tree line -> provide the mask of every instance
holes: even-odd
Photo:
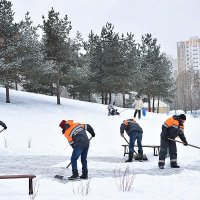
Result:
[[[18,23],[14,22],[14,13],[11,2],[6,0],[0,0],[0,84],[6,88],[6,103],[10,102],[9,88],[17,88],[20,84],[25,91],[57,96],[57,104],[61,104],[60,100],[60,96],[62,88],[66,89],[72,98],[81,100],[92,101],[92,94],[99,94],[103,105],[111,102],[111,94],[120,92],[123,96],[123,106],[126,107],[125,94],[134,91],[141,95],[146,95],[148,100],[150,110],[150,98],[164,99],[168,102],[173,97],[174,91],[174,81],[172,77],[172,65],[165,53],[161,53],[160,47],[157,43],[157,39],[149,33],[141,36],[141,43],[136,43],[133,33],[116,33],[113,24],[108,22],[102,27],[100,34],[95,33],[91,30],[86,41],[82,37],[80,32],[77,32],[75,37],[70,37],[70,33],[72,29],[72,24],[67,15],[61,18],[60,13],[55,11],[53,7],[48,13],[48,16],[42,16],[44,22],[37,26],[33,26],[29,11],[25,14],[25,18]],[[42,37],[37,33],[40,28],[42,31]]]
[[[193,115],[197,117],[200,116],[199,110],[200,106],[200,74],[199,70],[193,70],[196,68],[192,66],[190,68],[184,71],[181,71],[178,75],[176,81],[176,91],[175,100],[172,106],[174,107],[172,108],[178,108],[185,111],[190,111]]]

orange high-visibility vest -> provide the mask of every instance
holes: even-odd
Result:
[[[65,130],[64,135],[67,139],[70,144],[71,145],[73,145],[74,144],[73,137],[74,136],[80,132],[80,131],[84,130],[84,124],[78,123],[80,122],[74,123],[73,120],[70,120],[66,121],[66,124],[68,124],[71,126]]]
[[[167,119],[164,124],[164,125],[166,128],[170,127],[174,127],[174,128],[178,129],[179,124],[178,120],[175,120],[172,116],[171,118]],[[180,130],[184,131],[184,124],[181,124],[180,126]]]

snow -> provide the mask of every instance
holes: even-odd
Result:
[[[0,175],[11,174],[33,174],[37,176],[34,180],[34,195],[28,196],[28,179],[0,180],[0,200],[26,200],[30,199],[41,200],[67,200],[75,199],[100,200],[113,199],[117,200],[126,199],[144,199],[153,200],[162,199],[175,200],[179,199],[184,200],[195,200],[200,198],[199,190],[200,180],[200,150],[177,143],[178,153],[178,164],[182,167],[179,169],[171,169],[169,165],[169,158],[166,159],[166,165],[164,170],[158,169],[157,165],[158,161],[158,157],[153,155],[153,149],[149,148],[144,148],[144,153],[148,156],[148,161],[140,162],[124,163],[128,156],[123,157],[123,148],[121,145],[126,143],[120,135],[119,130],[120,125],[124,119],[132,118],[134,113],[134,109],[129,109],[121,113],[121,116],[107,116],[107,106],[98,104],[62,98],[61,105],[56,105],[56,97],[52,97],[43,95],[12,90],[10,91],[11,103],[6,105],[5,100],[5,89],[0,87],[0,120],[7,124],[8,129],[0,133],[0,155],[1,159],[0,170]],[[79,122],[88,123],[95,129],[96,137],[92,138],[88,156],[89,180],[73,182],[62,182],[58,181],[53,178],[55,174],[61,174],[67,177],[71,175],[71,167],[65,168],[70,162],[70,158],[72,150],[66,139],[62,134],[58,124],[63,119],[72,119]],[[147,113],[147,115],[138,121],[144,131],[143,140],[143,144],[155,145],[159,145],[159,136],[163,122],[172,115]],[[187,120],[185,124],[185,134],[189,144],[199,146],[200,142],[200,119],[187,115]],[[123,174],[126,169],[129,170],[129,178],[133,180],[131,191],[122,191],[116,186],[123,180],[118,174]],[[79,172],[81,173],[81,163],[78,161]],[[120,112],[124,108],[117,108]]]

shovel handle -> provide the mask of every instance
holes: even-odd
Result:
[[[129,144],[128,140],[124,137],[126,136],[122,136],[127,143]],[[134,149],[135,154],[138,155],[138,154]]]
[[[0,130],[0,133],[6,129],[2,128],[4,129]]]
[[[122,136],[127,143],[129,144],[128,140],[124,137],[126,136]]]
[[[180,143],[184,144],[184,142],[183,142],[169,138],[168,139],[168,140]],[[200,147],[194,145],[188,144],[186,145],[189,146],[200,149]]]

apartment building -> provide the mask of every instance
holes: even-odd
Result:
[[[177,45],[177,49],[178,69],[178,73],[185,71],[191,67],[196,71],[197,70],[199,70],[200,72],[200,37],[199,39],[196,35],[195,37],[192,37],[187,41],[178,42]]]

